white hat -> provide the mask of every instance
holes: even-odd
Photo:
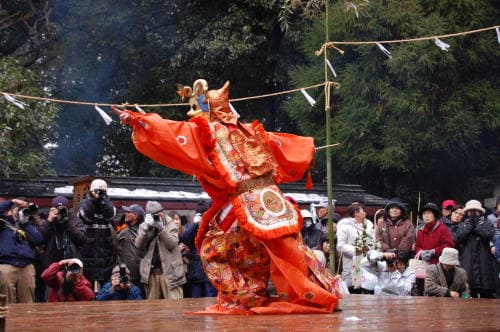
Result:
[[[458,250],[457,250],[453,248],[447,247],[445,248],[444,248],[439,258],[439,262],[443,264],[456,266],[459,265],[458,256]]]
[[[96,179],[92,181],[90,187],[90,191],[99,190],[107,191],[107,184],[104,180],[100,179]]]
[[[300,211],[301,213],[302,218],[311,218],[311,219],[313,218],[311,212],[308,210],[303,209],[303,210]]]
[[[480,202],[476,200],[471,200],[467,202],[466,203],[463,211],[464,215],[467,211],[472,210],[477,210],[482,212],[482,214],[485,214],[485,210]]]

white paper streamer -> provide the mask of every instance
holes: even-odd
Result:
[[[436,46],[437,46],[443,51],[447,52],[450,46],[450,45],[442,41],[438,38],[436,37],[434,41],[435,41]]]
[[[500,45],[500,30],[497,26],[496,30],[497,34],[498,42]]]
[[[337,77],[337,75],[331,63],[327,58],[326,61],[326,62],[332,73],[334,77]]]
[[[145,112],[140,106],[136,104],[135,106],[134,104],[135,109],[141,113],[145,113]]]
[[[313,106],[316,104],[316,101],[307,93],[305,89],[302,89],[300,90],[301,92],[304,96],[310,105]]]
[[[378,43],[376,43],[376,44],[381,51],[389,58],[392,58],[392,55],[390,51],[385,48],[382,44]]]
[[[239,114],[232,105],[230,102],[229,105],[231,112],[235,114],[237,118],[240,118],[240,115]]]
[[[19,108],[24,110],[25,108],[25,104],[19,101],[13,97],[6,93],[3,93],[3,94],[7,101],[8,101]]]
[[[354,9],[356,17],[359,19],[359,14],[357,8],[354,4],[355,3],[350,2],[348,5],[348,7],[352,7]]]
[[[103,110],[99,107],[100,106],[95,105],[95,109],[99,114],[102,118],[106,124],[107,125],[109,126],[112,121],[113,121],[111,117]]]

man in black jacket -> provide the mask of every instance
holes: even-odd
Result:
[[[79,205],[78,216],[83,222],[85,226],[87,235],[87,240],[81,251],[82,261],[86,268],[84,272],[85,277],[93,284],[94,292],[99,292],[101,284],[108,280],[112,270],[116,263],[116,234],[112,226],[112,220],[116,214],[116,209],[107,194],[107,183],[101,179],[96,179],[91,182],[89,191]]]

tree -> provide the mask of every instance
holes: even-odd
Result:
[[[452,46],[444,53],[430,41],[385,45],[392,53],[392,59],[386,56],[374,45],[344,46],[344,57],[332,50],[330,56],[337,72],[341,88],[333,93],[333,141],[343,145],[334,151],[334,169],[338,179],[359,182],[373,192],[386,196],[417,197],[416,191],[423,191],[425,200],[436,200],[447,196],[459,198],[482,197],[492,192],[483,177],[494,171],[499,159],[500,98],[498,91],[499,52],[495,34],[491,32],[445,40]],[[471,0],[453,1],[449,0],[404,2],[390,0],[382,2],[373,2],[359,10],[359,19],[352,13],[346,15],[344,3],[338,2],[332,6],[332,17],[329,25],[332,40],[363,40],[370,41],[399,39],[437,35],[495,25],[499,10],[493,1],[476,2]],[[309,64],[295,69],[291,74],[293,82],[299,87],[323,80],[323,58],[313,56],[324,40],[324,19],[318,18],[304,40],[305,54],[309,56]],[[303,112],[305,103],[299,95],[284,105],[284,109],[298,124],[303,133],[315,136],[317,142],[324,142],[322,95],[319,90],[315,96],[319,103],[309,112]]]
[[[9,102],[6,95],[0,101],[0,146],[0,153],[2,157],[0,163],[0,176],[6,178],[15,173],[30,177],[34,177],[41,174],[49,174],[53,172],[50,166],[50,157],[51,151],[48,144],[55,142],[55,120],[58,108],[54,105],[48,103],[29,101],[22,101],[22,104]],[[0,90],[33,96],[44,97],[43,90],[38,86],[37,77],[32,71],[23,67],[21,62],[11,57],[2,57],[0,61]]]
[[[182,1],[137,0],[124,4],[114,1],[65,0],[54,1],[53,18],[58,27],[58,38],[50,53],[58,56],[52,64],[56,78],[58,94],[61,98],[91,101],[108,101],[118,103],[126,101],[150,104],[180,102],[175,92],[175,83],[190,85],[198,78],[206,78],[211,89],[218,88],[228,79],[232,82],[231,94],[233,98],[267,93],[288,88],[288,69],[291,63],[303,60],[295,48],[303,28],[300,17],[291,17],[287,33],[280,29],[279,14],[282,1],[220,1],[216,2],[196,1]],[[105,174],[126,174],[138,176],[173,174],[139,155],[124,136],[123,130],[116,124],[106,128],[90,107],[64,106],[60,119],[60,144],[55,161],[58,172],[93,173],[98,163],[98,172]],[[269,130],[286,130],[293,126],[285,113],[276,114],[280,97],[234,103],[243,120],[261,119]],[[186,107],[145,109],[171,119],[186,119]]]

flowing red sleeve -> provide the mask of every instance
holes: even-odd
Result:
[[[200,139],[201,135],[200,129],[196,123],[191,122],[170,120],[161,118],[158,114],[152,113],[145,114],[127,111],[131,115],[130,124],[133,129],[132,139],[134,145],[139,152],[162,165],[190,175],[196,175],[201,173],[210,176],[216,176],[214,167],[209,163],[207,154]]]
[[[284,133],[276,133],[268,132],[267,137],[271,150],[278,164],[279,183],[295,182],[302,179],[305,173],[309,168],[314,158],[315,150],[313,138],[300,136]]]

